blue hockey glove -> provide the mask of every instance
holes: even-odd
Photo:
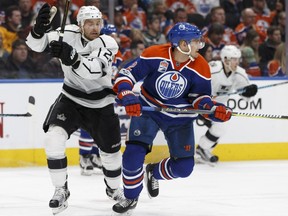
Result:
[[[246,97],[250,97],[255,96],[258,90],[258,89],[257,85],[253,84],[249,85],[243,88],[243,92],[239,95]]]
[[[71,46],[65,42],[62,42],[53,40],[53,41],[50,42],[51,56],[56,57],[61,59],[62,63],[68,66],[74,65],[78,60],[78,54],[76,50]]]
[[[127,115],[132,116],[141,116],[142,106],[138,98],[132,91],[128,90],[124,90],[119,93],[118,92],[117,98],[116,100],[119,105],[125,106],[125,108]]]

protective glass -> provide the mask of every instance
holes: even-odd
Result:
[[[199,39],[194,39],[191,41],[191,45],[197,47],[198,49],[202,49],[205,45],[204,37],[203,39],[202,37]]]

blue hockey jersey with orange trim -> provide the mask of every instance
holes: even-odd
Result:
[[[189,59],[185,62],[178,64],[173,58],[171,44],[165,44],[163,45],[158,45],[152,46],[146,49],[145,50],[140,57],[129,63],[124,68],[120,70],[116,79],[114,87],[114,91],[118,92],[118,86],[124,82],[129,83],[132,87],[137,82],[141,80],[143,81],[140,96],[143,105],[155,107],[155,106],[185,108],[189,107],[193,109],[192,105],[204,97],[210,97],[211,93],[211,75],[209,66],[205,59],[200,55],[193,61]],[[188,97],[188,94],[192,95],[192,97]],[[172,116],[167,113],[164,114]],[[190,114],[189,117],[194,116]],[[181,115],[181,117],[186,114]]]

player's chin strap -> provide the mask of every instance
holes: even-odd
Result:
[[[191,56],[191,46],[192,45],[188,44],[189,51],[187,52],[186,52],[182,50],[181,49],[178,45],[177,47],[178,51],[179,51],[183,54],[188,55],[191,61],[192,61],[196,60]]]
[[[228,67],[228,71],[232,71],[233,73],[236,72],[237,66],[235,70],[232,70],[231,65],[231,59],[230,59],[228,64],[223,63],[226,64],[224,65]]]

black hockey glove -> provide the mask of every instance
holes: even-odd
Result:
[[[76,50],[71,46],[65,42],[61,42],[53,40],[53,41],[50,42],[51,56],[56,57],[61,59],[62,63],[66,65],[67,66],[72,66],[77,62],[78,58],[78,54]]]
[[[258,90],[258,89],[257,85],[253,84],[249,85],[243,88],[243,92],[239,95],[246,97],[250,97],[255,96]]]
[[[32,36],[36,38],[40,38],[43,37],[44,33],[46,33],[51,27],[51,23],[49,19],[50,19],[50,10],[51,8],[49,4],[47,3],[45,3],[41,8],[38,13],[37,18],[36,16],[36,21],[33,28],[32,32]]]

